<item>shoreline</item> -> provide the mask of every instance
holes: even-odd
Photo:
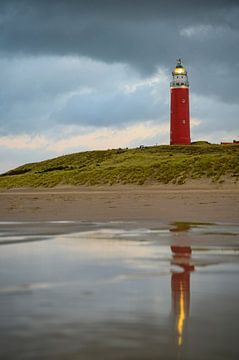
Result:
[[[229,222],[238,223],[239,205],[239,190],[238,183],[234,186],[213,184],[197,183],[198,184],[170,185],[126,185],[83,187],[59,187],[44,189],[37,188],[0,190],[0,221],[48,221],[65,220],[108,221],[120,220],[124,221],[139,220],[149,220],[165,222],[185,221],[192,222]]]

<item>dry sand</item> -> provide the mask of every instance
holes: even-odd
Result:
[[[200,183],[181,186],[162,186],[158,185],[150,186],[129,186],[64,188],[44,189],[19,189],[4,191],[0,191],[0,221],[11,221],[72,220],[87,220],[98,221],[121,220],[154,220],[166,222],[180,221],[221,222],[238,222],[239,214],[239,190],[238,186],[226,186],[210,185]]]

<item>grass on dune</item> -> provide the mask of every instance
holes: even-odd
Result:
[[[166,145],[132,149],[123,149],[99,151],[91,151],[71,154],[36,163],[26,164],[10,171],[0,176],[0,187],[4,188],[21,187],[53,187],[57,185],[85,185],[124,184],[167,183],[183,184],[189,179],[197,179],[205,177],[209,178],[214,182],[222,182],[225,176],[230,177],[237,181],[239,174],[239,146],[235,145],[212,145],[201,143],[189,146],[170,146]]]

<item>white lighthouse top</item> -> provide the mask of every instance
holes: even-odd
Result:
[[[173,80],[170,84],[171,87],[189,87],[188,77],[187,76],[187,72],[185,68],[182,63],[181,59],[178,59],[177,62],[176,66],[172,72]]]

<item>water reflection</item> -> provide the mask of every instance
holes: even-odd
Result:
[[[172,310],[174,315],[175,321],[175,326],[177,334],[177,343],[180,347],[183,343],[183,339],[186,322],[189,315],[190,303],[190,272],[194,272],[194,266],[190,264],[191,255],[192,251],[190,246],[171,246],[172,256],[171,264],[176,265],[180,267],[181,271],[173,271],[171,278],[172,300]]]
[[[203,225],[183,223],[174,223],[170,229],[166,225],[134,223],[74,224],[71,229],[59,224],[39,224],[26,225],[22,228],[9,226],[0,228],[0,242],[15,241],[1,246],[0,257],[0,333],[1,339],[0,358],[26,360],[31,358],[48,359],[104,359],[193,359],[197,357],[214,360],[218,359],[238,359],[238,271],[238,236],[230,235],[238,232],[238,227],[233,228],[229,225]],[[192,277],[191,290],[196,286],[197,291],[193,293],[192,316],[189,322],[190,302],[190,273],[194,271],[194,264],[197,269]],[[49,236],[51,241],[27,241],[37,237]],[[225,298],[230,305],[225,307]],[[26,241],[18,244],[15,240]]]

